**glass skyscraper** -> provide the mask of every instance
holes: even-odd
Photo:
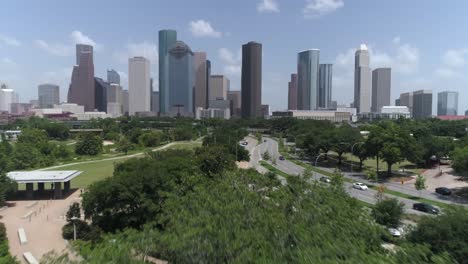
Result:
[[[329,109],[331,108],[332,94],[332,81],[333,65],[331,64],[320,64],[319,69],[319,106],[320,108]]]
[[[262,85],[262,44],[255,42],[249,42],[246,44],[242,45],[242,58],[241,81],[241,116],[244,118],[253,118],[262,117],[261,101]]]
[[[450,91],[439,92],[438,94],[437,115],[440,116],[457,115],[458,113],[458,92]]]
[[[38,86],[38,91],[39,107],[42,108],[53,108],[54,104],[58,104],[60,103],[60,99],[59,86],[54,84],[42,84]]]
[[[168,53],[170,48],[176,43],[177,39],[177,32],[174,30],[160,30],[159,33],[159,88],[160,96],[159,95],[160,104],[159,105],[161,113],[169,113],[171,108],[169,101],[169,58]]]
[[[354,106],[357,110],[358,113],[369,113],[371,110],[371,77],[372,79],[371,73],[370,66],[369,68],[370,60],[369,53],[366,44],[361,44],[359,49],[355,52],[354,92]]]
[[[297,104],[299,110],[316,110],[319,106],[319,94],[318,90],[319,84],[319,60],[320,50],[316,49],[301,51],[298,55],[298,63],[297,67],[298,81]]]
[[[194,54],[188,45],[181,41],[177,41],[169,50],[168,63],[169,69],[168,82],[169,86],[168,95],[168,105],[165,107],[169,107],[171,115],[178,115],[189,116],[193,115],[194,106],[193,108],[194,99],[193,97],[195,81],[194,80],[194,69],[193,58]]]

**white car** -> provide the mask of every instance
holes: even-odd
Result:
[[[364,184],[359,182],[355,182],[354,184],[353,182],[353,188],[361,190],[368,190],[368,187]]]
[[[401,233],[398,229],[394,228],[388,228],[388,230],[393,237],[401,237]]]

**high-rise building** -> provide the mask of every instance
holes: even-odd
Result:
[[[118,103],[122,104],[123,106],[123,90],[121,86],[115,83],[113,83],[108,86],[108,87],[106,95],[107,101],[107,102]]]
[[[107,82],[109,83],[113,83],[121,85],[120,84],[120,76],[118,72],[113,69],[109,70],[107,70]]]
[[[265,105],[261,105],[262,116],[265,118],[268,118],[270,115],[270,106],[267,104],[263,104]]]
[[[209,106],[209,97],[210,83],[211,69],[211,62],[212,61],[208,60],[206,62],[206,75],[207,85],[206,96],[206,102],[205,104],[208,108]]]
[[[160,101],[160,105],[159,103],[161,113],[169,113],[171,108],[169,101],[169,49],[176,43],[177,39],[177,32],[174,30],[160,30],[159,33],[159,83]]]
[[[288,81],[288,110],[297,110],[297,74],[291,74],[291,79],[289,83]]]
[[[194,64],[195,80],[195,89],[194,93],[195,103],[194,107],[196,108],[201,107],[206,109],[208,107],[206,103],[207,103],[208,84],[209,80],[207,78],[207,67],[206,52],[194,52],[193,60]]]
[[[227,93],[229,89],[229,79],[227,78],[223,75],[211,75],[209,81],[210,85],[210,89],[208,92],[208,97],[209,101],[214,100],[223,100],[227,99]]]
[[[242,46],[242,62],[241,85],[241,110],[243,118],[249,118],[262,117],[261,107],[262,85],[262,44],[254,42],[250,42]]]
[[[134,57],[129,59],[129,114],[134,115],[138,112],[149,112],[151,108],[150,99],[151,101],[150,84],[150,64],[149,60],[143,57]]]
[[[16,93],[15,93],[13,89],[9,89],[4,83],[0,87],[0,112],[4,111],[9,112],[11,112],[11,105],[18,102],[18,97]]]
[[[177,41],[169,50],[168,64],[169,75],[168,73],[169,95],[168,101],[170,109],[170,115],[175,116],[193,116],[194,111],[193,104],[194,78],[193,53],[188,45],[181,41]],[[162,96],[161,90],[159,95]]]
[[[371,111],[371,71],[369,65],[370,61],[369,54],[366,44],[361,44],[360,48],[356,51],[355,55],[354,88],[354,102],[353,104],[356,109],[358,113],[367,113]]]
[[[395,99],[395,106],[401,106],[400,98],[396,98],[398,99]]]
[[[228,91],[228,93],[227,97],[230,102],[230,112],[231,116],[235,116],[240,117],[241,113],[241,91]]]
[[[316,110],[319,106],[318,88],[319,84],[319,61],[320,49],[312,49],[298,53],[297,73],[298,77],[297,86],[297,108],[300,110]]]
[[[151,111],[156,113],[159,112],[159,91],[152,91],[151,109]]]
[[[123,112],[124,114],[128,114],[129,112],[129,91],[127,90],[123,90],[122,93],[122,104]]]
[[[465,116],[468,116],[468,110],[465,111]]]
[[[398,100],[398,106],[407,106],[411,115],[413,115],[413,92],[408,92],[400,94],[400,96]]]
[[[413,118],[417,119],[430,118],[432,115],[432,91],[430,90],[421,90],[413,92]]]
[[[38,86],[38,92],[39,108],[53,108],[54,104],[59,104],[60,102],[60,97],[59,86],[54,84],[42,84]]]
[[[390,106],[391,94],[391,68],[379,68],[372,71],[372,100],[371,111],[375,113],[380,113],[383,106]]]
[[[319,108],[327,109],[331,109],[332,108],[331,104],[332,98],[332,83],[333,65],[331,64],[320,64],[319,67],[319,80],[318,97],[319,101],[318,104]]]
[[[95,107],[98,111],[102,112],[106,112],[107,110],[107,92],[109,88],[109,83],[100,78],[95,77]]]
[[[458,92],[450,91],[446,91],[438,93],[437,114],[439,116],[457,115],[458,113]]]
[[[85,111],[95,111],[95,85],[94,74],[93,51],[93,46],[81,44],[76,44],[76,64],[73,68],[71,82],[69,89],[67,98],[69,103],[74,103],[85,106]]]

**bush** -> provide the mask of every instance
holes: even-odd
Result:
[[[385,199],[378,201],[372,210],[372,215],[375,219],[377,223],[390,227],[397,227],[400,223],[401,218],[404,212],[404,205],[396,199],[392,198],[393,199]]]
[[[87,241],[98,241],[101,236],[101,230],[97,227],[92,225],[88,225],[85,221],[79,220],[75,220],[74,222],[76,226],[76,231],[77,239]],[[72,240],[74,237],[74,229],[73,222],[69,222],[69,223],[62,227],[62,235],[64,239],[68,240]]]
[[[98,154],[102,152],[103,147],[103,143],[102,139],[98,136],[88,133],[83,135],[82,135],[76,144],[75,153],[79,155],[88,155],[93,156]]]

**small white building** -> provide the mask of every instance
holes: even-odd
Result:
[[[204,109],[200,107],[198,107],[196,111],[196,119],[219,118],[217,119],[230,119],[231,113],[230,115],[230,110],[229,108],[223,109],[214,108]]]
[[[393,119],[397,119],[401,117],[407,118],[411,118],[411,114],[408,107],[406,106],[383,106],[381,110],[381,114],[388,115],[388,118]]]
[[[97,119],[112,118],[112,116],[111,115],[106,113],[107,112],[83,112],[85,113],[73,114],[70,116],[77,118],[77,120],[84,121],[88,121],[92,119]]]
[[[323,111],[301,110],[287,110],[285,111],[274,111],[272,114],[272,118],[281,118],[290,117],[300,119],[320,120],[324,120],[338,123],[345,122],[351,122],[351,115],[349,112],[329,111]]]

